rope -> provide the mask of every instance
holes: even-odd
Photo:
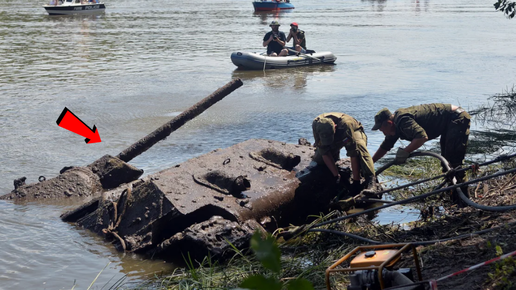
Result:
[[[126,244],[124,239],[118,235],[117,231],[116,231],[122,220],[122,217],[125,213],[127,207],[128,201],[131,197],[132,185],[122,192],[120,197],[117,202],[112,201],[113,209],[114,214],[113,215],[114,218],[111,220],[107,228],[102,229],[102,232],[107,235],[112,235],[116,237],[120,242],[125,253],[127,251]],[[118,216],[118,203],[122,200],[123,202],[122,212]]]
[[[509,257],[516,255],[516,251],[512,251],[514,252],[511,252],[484,262],[480,263],[470,267],[456,272],[446,276],[436,279],[432,279],[438,282],[454,276],[473,270],[478,268],[506,258]]]
[[[505,259],[512,256],[516,256],[516,251],[514,251],[503,255],[489,260],[475,265],[465,269],[456,272],[436,279],[432,279],[409,284],[402,285],[386,288],[383,290],[390,290],[403,288],[423,284],[428,284],[431,290],[437,290],[437,282],[459,275],[466,272],[474,270],[483,266],[488,265],[497,261]]]

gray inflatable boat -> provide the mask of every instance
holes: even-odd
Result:
[[[250,70],[273,69],[294,67],[301,66],[327,64],[334,64],[337,58],[332,52],[316,52],[304,54],[272,57],[266,55],[266,53],[248,52],[233,52],[231,55],[231,60],[238,68]]]

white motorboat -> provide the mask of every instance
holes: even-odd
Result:
[[[47,12],[51,15],[73,15],[78,14],[82,15],[89,14],[97,14],[105,12],[105,4],[96,0],[51,0],[50,4],[43,6]]]

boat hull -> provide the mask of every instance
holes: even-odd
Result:
[[[95,4],[73,5],[44,5],[45,10],[51,15],[75,15],[79,14],[83,15],[88,14],[97,14],[105,12],[105,4],[99,3],[100,4]]]
[[[253,4],[255,11],[267,11],[282,10],[293,9],[295,8],[293,4],[285,2],[267,1],[254,1]]]
[[[298,56],[284,56],[272,57],[263,55],[259,53],[249,52],[232,52],[231,59],[234,64],[241,69],[253,70],[272,69],[295,67],[302,66],[326,64],[334,64],[337,58],[332,52],[321,52],[309,54],[301,54]]]

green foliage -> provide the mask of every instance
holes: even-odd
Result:
[[[516,3],[514,2],[510,2],[506,0],[498,0],[497,2],[493,4],[496,10],[502,11],[508,18],[512,18],[515,16],[516,12],[515,7]]]
[[[401,165],[395,165],[391,167],[385,171],[384,175],[396,177],[398,179],[404,179],[408,181],[412,181],[439,175],[442,174],[442,168],[439,160],[435,158],[431,157],[416,157],[414,158],[410,158],[405,164]]]
[[[270,270],[276,273],[280,273],[281,270],[280,251],[279,249],[273,236],[267,235],[264,241],[260,238],[261,234],[257,230],[254,234],[251,240],[251,246],[257,258],[265,268]]]
[[[251,240],[251,248],[254,252],[258,261],[262,264],[263,267],[271,272],[268,275],[258,274],[247,277],[240,285],[241,288],[256,290],[280,290],[284,289],[291,290],[314,290],[313,285],[306,279],[298,277],[285,282],[279,279],[278,277],[281,272],[281,254],[275,238],[268,233],[263,240],[261,232],[256,231]]]
[[[425,157],[418,157],[410,158],[405,164],[392,166],[382,173],[383,177],[386,179],[383,185],[386,187],[395,187],[405,185],[412,182],[436,176],[443,175],[442,171],[441,162],[436,158],[424,156]],[[392,191],[388,194],[396,201],[403,200],[415,196],[430,192],[436,188],[443,180],[442,177],[434,180],[419,184],[404,188],[400,190]],[[434,196],[426,199],[424,203],[419,203],[411,205],[417,208],[421,206],[426,207],[430,205],[432,201],[439,199],[439,196]],[[433,150],[424,150],[428,152]]]
[[[240,287],[242,287],[246,289],[267,290],[281,290],[282,288],[282,283],[277,279],[272,277],[268,278],[262,275],[254,275],[247,278],[241,283]]]
[[[192,277],[194,280],[198,280],[199,279],[199,275],[198,277],[197,272],[194,264],[190,256],[190,253],[188,253],[188,258],[187,258],[183,256],[183,258],[185,261]]]
[[[488,273],[488,279],[487,283],[495,289],[508,290],[515,289],[516,285],[510,278],[516,275],[516,260],[511,257],[508,257],[504,259],[495,263],[492,267],[492,272]],[[501,256],[504,254],[502,248],[498,245],[495,246],[496,255]]]
[[[290,290],[304,289],[305,290],[314,289],[312,283],[307,280],[303,278],[297,278],[299,279],[291,280],[287,285],[287,289]]]
[[[499,256],[503,255],[503,251],[501,247],[498,245],[495,247],[496,253],[496,255]]]
[[[511,89],[507,89],[505,92],[491,96],[488,103],[470,111],[470,115],[474,118],[475,123],[480,124],[487,129],[480,131],[470,131],[474,138],[470,138],[468,149],[468,154],[491,154],[500,151],[506,150],[512,153],[516,140],[515,136],[516,125],[516,87],[512,87]]]

